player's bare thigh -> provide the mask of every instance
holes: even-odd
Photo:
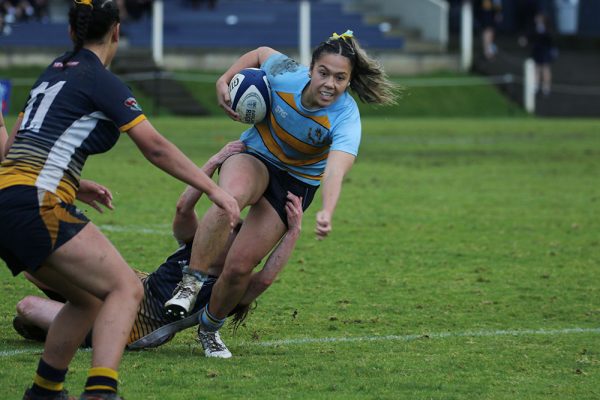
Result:
[[[247,273],[260,263],[263,258],[267,255],[278,242],[286,231],[286,227],[277,213],[266,199],[263,196],[258,202],[251,207],[239,233],[238,234],[229,251],[226,259],[224,268],[225,270],[240,269],[239,273]]]
[[[140,291],[140,297],[143,291],[139,280],[135,274],[115,248],[93,223],[88,223],[83,229],[48,257],[45,262],[46,267],[54,270],[67,279],[70,283],[100,299],[104,299],[106,295],[114,290],[124,290]],[[49,282],[37,274],[33,275],[51,287],[56,287],[56,282]],[[68,298],[67,293],[60,293]]]
[[[237,199],[242,207],[249,204],[254,204],[260,199],[266,188],[269,181],[269,174],[265,165],[255,157],[246,153],[241,153],[229,157],[223,164],[219,173],[219,185],[225,190]]]

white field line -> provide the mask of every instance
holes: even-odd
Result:
[[[513,336],[553,336],[591,333],[596,334],[600,334],[600,328],[576,328],[550,329],[534,329],[512,330],[503,330],[452,332],[428,333],[419,334],[401,335],[372,336],[354,337],[303,338],[256,342],[243,342],[238,345],[243,346],[250,346],[273,347],[292,345],[299,345],[319,343],[338,343],[367,341],[394,341],[407,342],[422,339],[437,339],[471,337],[490,337]],[[22,354],[41,353],[43,349],[41,346],[37,348],[29,348],[0,351],[0,358],[4,358]],[[189,345],[168,345],[165,347],[178,348],[189,348]],[[82,349],[82,351],[89,351],[89,349]]]
[[[172,236],[172,232],[169,226],[165,225],[163,229],[161,225],[159,225],[155,228],[148,228],[141,226],[122,226],[105,224],[98,226],[101,231],[113,232],[128,233],[140,234],[157,235]]]
[[[259,342],[247,342],[242,344],[249,345],[255,345],[269,347],[288,345],[296,345],[320,343],[356,342],[363,341],[401,341],[406,342],[421,339],[436,339],[468,337],[485,337],[518,336],[532,335],[551,336],[585,333],[600,333],[600,328],[565,328],[549,330],[545,329],[505,330],[483,331],[450,332],[432,333],[428,333],[404,335],[370,336],[360,337],[342,337],[320,338],[304,338],[279,340]]]

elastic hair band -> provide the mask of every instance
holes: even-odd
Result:
[[[337,40],[341,39],[346,40],[346,38],[353,38],[353,31],[351,30],[347,30],[347,31],[340,35],[334,32],[333,35],[328,39],[331,40]]]

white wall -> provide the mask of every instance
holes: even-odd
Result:
[[[403,26],[410,28],[418,29],[422,34],[422,38],[425,40],[439,43],[442,48],[446,48],[448,41],[448,15],[449,7],[447,2],[439,0],[396,0],[388,1],[382,0],[381,10],[387,15],[399,17]]]

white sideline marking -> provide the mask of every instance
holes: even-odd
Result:
[[[41,343],[40,343],[38,348],[32,348],[20,349],[10,350],[0,351],[0,358],[8,357],[23,354],[42,353],[44,349]],[[91,351],[91,349],[85,348],[81,349],[78,349],[78,351],[82,351],[84,352]]]
[[[358,337],[342,337],[289,339],[259,342],[241,342],[240,346],[250,346],[273,347],[289,345],[299,345],[317,343],[335,343],[369,341],[401,341],[406,342],[421,339],[440,339],[456,337],[485,337],[518,336],[534,335],[549,336],[588,333],[600,333],[600,328],[576,328],[552,329],[535,329],[513,330],[475,331],[430,333],[403,335],[370,336]],[[37,348],[31,348],[0,351],[0,358],[10,357],[15,355],[42,352],[43,348],[41,346]],[[177,348],[189,348],[189,345],[166,345],[166,347]],[[90,349],[82,349],[79,351],[90,351]]]
[[[260,342],[245,342],[244,345],[253,345],[271,347],[286,345],[294,345],[318,343],[372,341],[411,341],[419,339],[439,339],[455,337],[488,337],[511,336],[538,335],[546,335],[546,336],[571,334],[578,333],[600,333],[600,328],[566,328],[551,330],[542,329],[508,330],[482,331],[450,332],[430,333],[403,335],[370,336],[362,337],[342,337],[320,338],[309,338],[289,339]]]
[[[172,232],[167,229],[161,229],[147,228],[139,226],[125,226],[111,225],[106,224],[98,226],[101,231],[118,232],[130,233],[141,234],[164,235],[172,236]]]

